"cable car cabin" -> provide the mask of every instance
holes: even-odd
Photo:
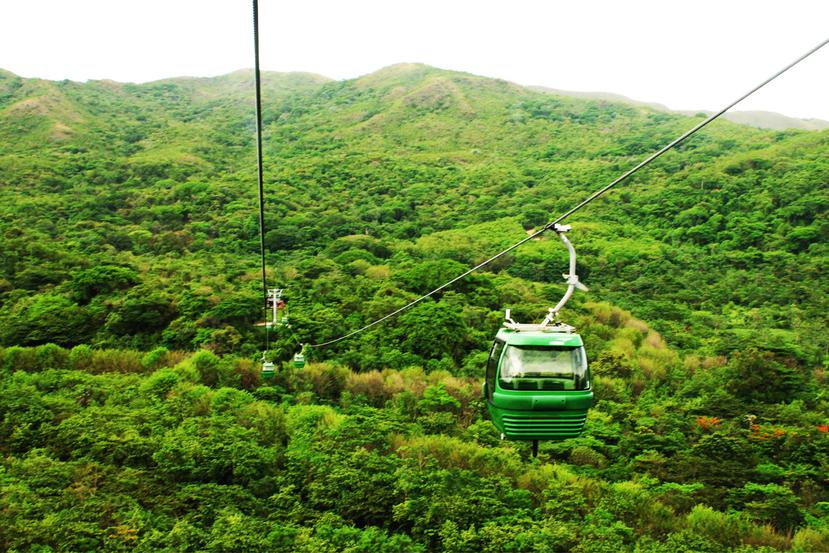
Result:
[[[273,362],[267,361],[262,362],[261,376],[265,379],[273,379],[275,372],[275,366]]]
[[[581,337],[577,333],[563,332],[552,326],[552,329],[524,331],[503,328],[497,333],[487,365],[484,389],[488,409],[493,422],[504,438],[519,440],[561,440],[578,436],[584,428],[587,412],[592,403],[593,396],[586,356]]]
[[[304,368],[305,364],[305,357],[303,353],[298,353],[294,355],[292,363],[295,368],[300,369]]]

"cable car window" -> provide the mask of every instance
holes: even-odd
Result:
[[[511,390],[587,390],[590,386],[588,369],[584,347],[562,346],[540,346],[508,345],[500,365],[499,383],[501,388]]]
[[[505,345],[505,342],[497,340],[493,344],[487,364],[486,372],[487,394],[488,398],[491,399],[494,391],[497,366]]]

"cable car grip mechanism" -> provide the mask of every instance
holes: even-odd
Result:
[[[516,330],[552,330],[562,332],[573,332],[573,327],[557,321],[559,312],[569,300],[576,289],[587,292],[588,288],[581,283],[576,273],[576,253],[574,247],[565,234],[572,229],[571,225],[563,225],[557,223],[548,228],[555,231],[567,248],[569,255],[569,272],[562,275],[568,286],[563,296],[555,306],[549,308],[546,316],[540,324],[524,324],[515,322],[511,317],[511,309],[506,309],[504,326]]]

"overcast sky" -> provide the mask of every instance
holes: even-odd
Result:
[[[617,92],[638,100],[659,102],[673,109],[717,109],[829,36],[829,1],[821,0],[568,1],[521,1],[451,0],[385,1],[260,0],[261,63],[264,70],[313,72],[339,79],[356,77],[397,62],[417,62],[535,85],[572,90]],[[120,81],[142,82],[181,75],[214,76],[252,65],[251,2],[242,0],[0,0],[0,67],[26,77],[80,80],[108,78]],[[829,46],[737,108],[775,111],[791,116],[829,119]]]

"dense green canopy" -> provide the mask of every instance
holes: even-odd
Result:
[[[109,549],[245,551],[724,551],[829,549],[829,405],[826,398],[829,307],[829,131],[765,131],[719,121],[571,219],[581,278],[591,292],[577,294],[564,313],[585,339],[598,400],[581,438],[542,445],[539,460],[531,461],[527,444],[500,442],[486,415],[480,392],[486,351],[507,307],[519,321],[539,320],[564,290],[565,250],[553,236],[535,240],[387,323],[329,349],[310,351],[307,371],[284,369],[265,386],[256,367],[264,336],[253,324],[262,318],[250,72],[209,79],[176,79],[146,84],[49,82],[0,74],[0,510],[0,549],[54,551]],[[266,242],[270,283],[285,288],[293,327],[277,331],[271,353],[277,362],[290,360],[297,343],[329,340],[383,316],[538,228],[700,120],[637,106],[556,96],[489,79],[417,65],[398,65],[355,80],[334,82],[308,74],[265,74]]]

